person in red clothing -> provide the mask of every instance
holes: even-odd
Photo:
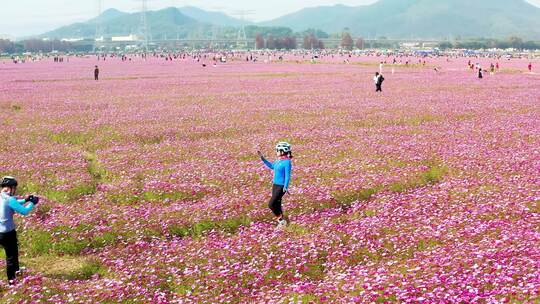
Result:
[[[529,73],[530,72],[532,72],[532,62],[530,62],[528,66]]]

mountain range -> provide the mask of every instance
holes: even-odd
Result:
[[[540,39],[540,8],[533,5],[523,0],[381,0],[371,5],[351,7],[342,5],[328,6],[309,8],[263,23],[263,25],[278,25],[290,27],[294,30],[301,30],[307,28],[320,28],[329,32],[338,32],[346,28],[356,35],[367,37],[378,37],[383,36],[397,38],[403,37],[438,38],[451,36],[501,38],[515,35],[532,39]]]
[[[235,34],[235,28],[246,25],[290,27],[293,31],[301,32],[308,29],[319,29],[331,33],[339,33],[347,28],[353,35],[369,38],[381,37],[396,38],[446,38],[455,37],[470,38],[475,37],[498,38],[506,38],[510,36],[517,36],[527,39],[540,40],[540,8],[531,4],[524,0],[380,0],[371,5],[355,6],[340,5],[312,7],[265,22],[251,23],[232,17],[220,12],[212,12],[189,6],[178,8],[172,7],[147,13],[148,26],[154,38],[171,37],[210,36],[218,26],[223,31]],[[101,21],[103,32],[108,36],[120,36],[139,33],[141,13],[126,13],[111,8],[98,17],[84,22],[65,26],[39,36],[51,38],[90,38],[95,36],[97,22]]]

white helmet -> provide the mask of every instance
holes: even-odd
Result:
[[[285,142],[279,142],[276,146],[276,151],[285,153],[289,153],[292,152],[292,147],[289,143]]]

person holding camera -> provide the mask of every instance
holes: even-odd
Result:
[[[2,177],[0,184],[1,189],[0,196],[0,245],[5,249],[6,259],[7,277],[10,284],[13,284],[17,273],[19,271],[18,244],[15,224],[13,216],[16,212],[23,215],[28,215],[39,202],[39,197],[31,195],[27,196],[24,198],[19,198],[15,197],[18,184],[17,180],[13,177],[9,176]]]
[[[284,228],[287,224],[286,220],[285,220],[282,208],[282,198],[288,191],[289,183],[291,178],[292,162],[292,148],[290,144],[286,142],[279,142],[276,147],[276,154],[278,158],[274,163],[267,160],[260,151],[257,151],[258,155],[264,164],[270,169],[274,171],[274,175],[272,192],[272,196],[269,203],[269,207],[272,211],[278,224],[276,228],[280,229]]]

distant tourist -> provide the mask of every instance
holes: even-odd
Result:
[[[94,78],[97,82],[99,79],[99,72],[100,72],[98,67],[96,64],[94,71]]]
[[[532,72],[532,63],[533,62],[529,63],[528,68],[529,72]]]
[[[378,72],[376,72],[374,77],[373,79],[376,86],[376,92],[382,92],[382,84],[384,81],[385,80],[382,74]]]
[[[480,67],[478,70],[478,78],[481,79],[483,78],[483,71]]]

